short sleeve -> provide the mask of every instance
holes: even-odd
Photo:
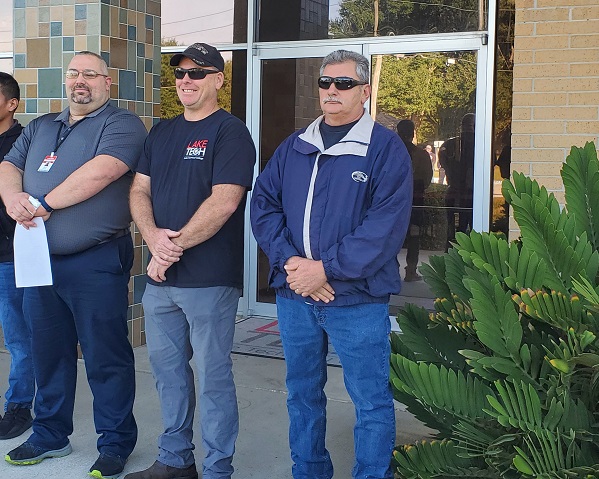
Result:
[[[120,160],[128,166],[131,170],[135,170],[143,147],[144,141],[147,135],[147,131],[141,119],[136,115],[126,110],[118,110],[107,119],[102,136],[99,143],[96,154],[99,155],[110,155]]]
[[[254,144],[245,124],[236,118],[232,116],[228,121],[224,122],[218,136],[215,152],[212,184],[235,184],[251,189],[253,181],[253,173],[256,156],[256,152]]]

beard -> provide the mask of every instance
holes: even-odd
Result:
[[[84,85],[77,84],[72,87],[70,98],[73,103],[82,104],[88,104],[92,102],[92,95],[90,90]],[[85,89],[87,93],[76,93],[75,90],[78,89]]]

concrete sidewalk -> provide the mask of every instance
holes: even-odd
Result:
[[[233,358],[240,413],[240,430],[234,462],[235,470],[233,479],[291,479],[287,434],[288,422],[285,402],[286,396],[284,380],[285,370],[285,361],[234,354]],[[97,458],[96,439],[92,416],[92,397],[85,378],[84,363],[80,361],[74,420],[74,432],[70,439],[73,447],[73,453],[64,458],[48,459],[39,464],[31,466],[13,466],[0,459],[0,479],[84,479],[89,468]],[[135,348],[137,392],[134,412],[140,429],[138,443],[125,468],[124,474],[145,468],[153,463],[157,451],[156,439],[162,430],[159,405],[145,347]],[[354,410],[343,384],[341,368],[329,367],[329,378],[327,387],[328,405],[327,445],[335,466],[335,479],[350,479],[353,460],[353,436]],[[396,403],[396,414],[398,422],[397,443],[411,442],[427,435],[430,431],[405,411],[403,406]],[[0,352],[0,392],[4,394],[10,359],[9,353]],[[3,457],[8,451],[22,443],[29,436],[29,431],[20,437],[0,442],[0,453]],[[197,464],[201,464],[202,452],[199,446],[196,453]]]

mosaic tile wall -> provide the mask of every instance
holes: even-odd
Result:
[[[62,111],[68,105],[64,88],[64,73],[75,52],[85,50],[99,53],[106,60],[112,80],[111,98],[114,104],[138,114],[148,129],[160,119],[160,10],[160,0],[14,0],[14,74],[21,87],[21,99],[17,117],[24,124],[45,113]],[[129,300],[128,321],[130,340],[134,346],[145,344],[145,332],[141,299],[146,283],[147,250],[137,229],[132,224],[132,232],[135,248],[135,257],[129,289]]]

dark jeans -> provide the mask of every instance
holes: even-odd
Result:
[[[132,412],[135,390],[135,377],[133,351],[127,337],[128,280],[133,258],[133,247],[130,234],[76,254],[51,256],[54,285],[26,289],[24,296],[24,312],[31,320],[34,368],[38,388],[35,401],[35,418],[33,424],[33,432],[28,441],[35,445],[50,449],[63,448],[68,442],[68,437],[73,431],[73,413],[77,375],[77,342],[79,341],[85,362],[87,377],[94,398],[93,409],[96,432],[100,435],[97,444],[99,452],[115,454],[127,459],[134,447],[137,437],[137,428]]]

